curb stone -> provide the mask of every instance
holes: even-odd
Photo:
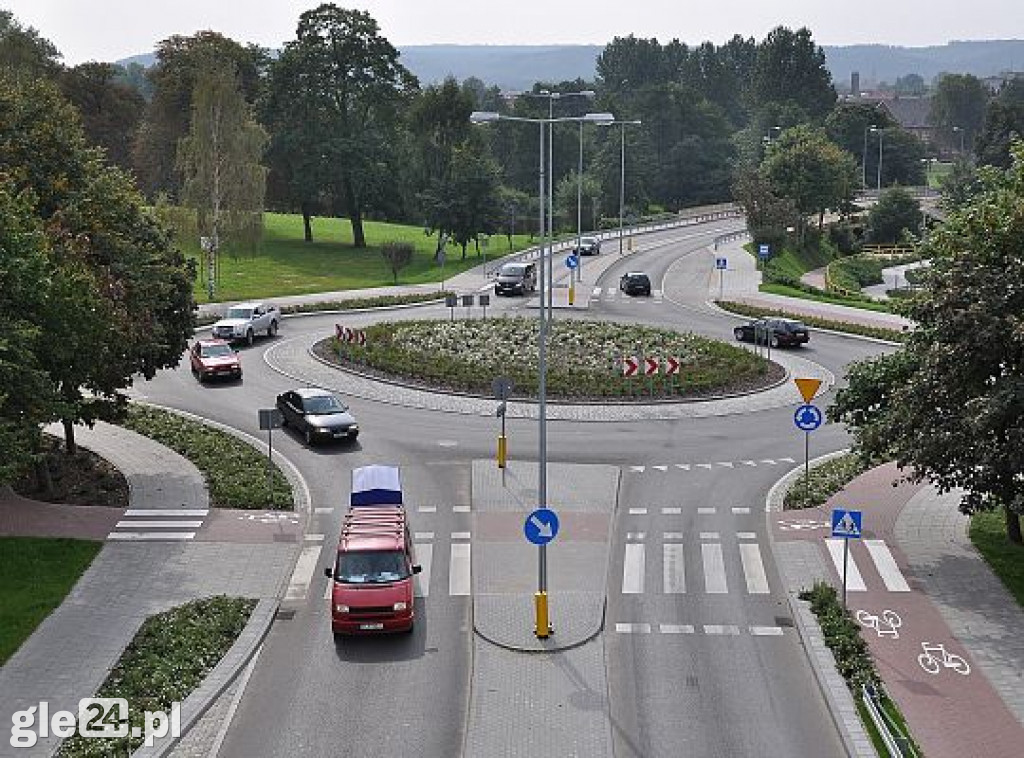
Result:
[[[181,704],[181,724],[180,733],[177,737],[169,736],[158,741],[151,747],[141,746],[132,753],[132,758],[164,758],[190,730],[251,660],[267,635],[276,616],[278,600],[260,599],[253,610],[246,625],[234,643],[214,668]]]
[[[771,525],[766,523],[770,548],[781,573],[785,578],[786,597],[793,616],[802,646],[849,758],[878,758],[872,742],[860,719],[852,693],[838,672],[833,654],[826,645],[816,618],[810,610],[810,604],[799,599],[796,584],[784,569],[787,563],[780,554]],[[771,514],[781,512],[785,493],[803,472],[805,466],[801,465],[792,469],[777,481],[770,489],[765,502],[766,521],[770,522]],[[810,460],[812,466],[849,452],[845,449]],[[827,576],[817,548],[801,541],[802,549],[809,552],[813,549],[813,556],[822,566],[823,576]],[[808,571],[801,573],[804,579],[808,578]]]

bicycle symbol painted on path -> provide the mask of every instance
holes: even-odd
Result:
[[[961,656],[948,652],[943,644],[934,644],[926,642],[922,642],[923,653],[918,655],[918,664],[928,673],[934,675],[939,673],[942,668],[950,668],[962,675],[969,675],[971,669],[966,660]],[[939,653],[941,657],[937,657],[934,653]]]
[[[858,622],[865,627],[870,628],[875,630],[878,637],[888,636],[898,640],[899,634],[898,630],[902,625],[902,620],[898,614],[894,611],[887,609],[882,611],[881,615],[875,615],[865,610],[857,610],[855,615]]]

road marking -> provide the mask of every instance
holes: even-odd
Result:
[[[710,635],[728,635],[732,636],[739,635],[740,632],[738,626],[734,625],[704,625],[703,628],[705,634]]]
[[[768,582],[759,547],[756,543],[739,543],[741,561],[748,592],[752,594],[769,594]]]
[[[471,506],[458,505],[453,507],[453,513],[469,513],[471,510]]]
[[[667,472],[668,466],[666,465],[654,465],[650,468],[663,472]]]
[[[649,634],[651,631],[651,625],[643,623],[629,624],[631,623],[616,623],[615,629],[617,633],[623,633],[628,634],[632,633]]]
[[[660,624],[659,629],[660,633],[667,634],[692,634],[696,631],[693,625],[673,624]]]
[[[442,439],[437,441],[438,446],[445,448],[452,448],[458,446],[458,442],[459,441],[455,440]]]
[[[469,540],[471,537],[471,533],[464,531],[460,531],[456,532],[451,532],[451,539],[456,540]]]
[[[414,539],[418,541],[423,540],[434,540],[435,532],[414,532]]]
[[[664,532],[662,536],[663,540],[683,540],[683,532]]]
[[[628,512],[630,516],[631,515],[646,515],[649,509],[640,507],[641,508],[629,508]]]
[[[752,532],[737,532],[737,539],[756,539],[757,537],[756,533]]]
[[[325,534],[306,534],[303,538],[305,542],[323,542],[325,538]]]
[[[303,547],[290,580],[285,599],[290,600],[300,600],[305,598],[311,578],[316,568],[322,546],[307,546]]]
[[[630,466],[630,470],[633,472],[639,473],[643,473],[644,472],[646,467],[644,466]]]
[[[776,461],[772,459],[762,459],[761,462],[766,464],[773,465],[777,465]]]
[[[749,629],[750,634],[756,636],[782,636],[784,632],[782,628],[778,626],[750,626]]]
[[[734,466],[735,465],[731,462],[717,462],[717,465],[720,466],[729,468],[733,468]]]
[[[332,600],[332,592],[334,583],[334,579],[328,578],[325,588],[324,596],[323,600]]]
[[[720,539],[720,533],[716,531],[709,532],[700,532],[699,536],[701,540],[707,539],[712,540],[716,540]]]
[[[784,462],[795,463],[795,460],[789,457],[783,457],[778,459],[779,461]]]
[[[689,471],[691,467],[690,466],[689,464],[675,464],[676,468],[683,469],[681,470]]]
[[[645,545],[641,543],[630,543],[625,545],[625,552],[623,566],[622,594],[642,594],[644,586],[645,556]]]
[[[313,510],[316,515],[325,515],[332,514],[336,510],[332,507],[318,507]]]
[[[452,543],[450,555],[449,594],[453,596],[466,596],[470,594],[471,587],[470,574],[471,545],[467,543]]]
[[[136,517],[161,517],[176,516],[199,517],[204,517],[208,515],[209,509],[135,509],[129,508],[124,512],[123,516]]]
[[[697,511],[698,515],[714,515],[716,512],[716,508],[712,507],[698,507]]]
[[[196,532],[143,532],[139,533],[135,532],[111,532],[107,537],[108,540],[139,541],[148,541],[173,540],[180,541],[193,539]]]
[[[681,507],[664,507],[660,510],[663,515],[681,515]]]
[[[825,541],[840,581],[843,577],[843,567],[844,539],[838,538],[826,538]],[[866,591],[866,584],[851,554],[848,563],[848,571],[846,585],[847,591]]]
[[[728,590],[721,543],[706,543],[701,545],[702,560],[704,569],[705,581],[705,591],[710,594],[725,594]]]
[[[898,566],[897,562],[884,541],[875,539],[863,539],[864,544],[870,554],[887,589],[893,592],[909,592],[910,588]]]
[[[420,506],[417,510],[421,513],[436,513],[437,509],[436,506]]]
[[[750,507],[734,507],[730,509],[733,515],[745,515],[750,513]]]
[[[644,540],[646,536],[646,532],[627,532],[627,540]]]
[[[592,298],[596,298],[600,297],[602,291],[602,287],[594,287],[592,293]]]
[[[744,460],[740,462],[744,464],[745,465],[754,467],[758,466],[756,462],[752,460]]]
[[[127,520],[117,522],[114,528],[143,528],[148,529],[153,528],[157,529],[170,528],[198,528],[202,526],[203,520],[179,521],[149,521],[141,520],[137,521]]]
[[[678,543],[665,543],[663,547],[663,588],[664,594],[680,594],[685,593],[685,569],[683,551],[683,545]]]
[[[700,468],[704,468],[710,471],[713,467],[714,466],[710,463],[700,463],[695,465]]]
[[[425,543],[421,544],[417,543],[415,547],[417,559],[421,568],[421,572],[414,577],[414,592],[416,597],[428,597],[429,593],[433,552],[434,547],[433,543]]]

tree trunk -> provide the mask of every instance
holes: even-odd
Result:
[[[37,491],[43,493],[48,497],[53,495],[53,483],[46,455],[40,457],[35,461],[34,468],[37,487]]]
[[[77,454],[77,447],[75,439],[74,424],[72,420],[68,419],[62,419],[65,435],[65,443],[66,451],[69,456],[73,456]]]
[[[356,248],[365,248],[366,244],[361,215],[361,211],[352,182],[347,178],[343,181],[345,198],[348,214],[351,224],[353,236],[353,246]]]
[[[1012,511],[1008,508],[1004,508],[1005,519],[1006,523],[1007,536],[1010,542],[1018,545],[1022,544],[1022,534],[1019,514]]]
[[[304,202],[301,205],[301,209],[303,217],[304,231],[304,241],[308,243],[312,242],[313,240],[311,225],[310,203]]]

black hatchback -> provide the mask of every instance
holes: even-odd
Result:
[[[649,277],[646,273],[638,272],[630,272],[623,275],[620,280],[620,290],[629,296],[637,295],[651,296],[651,282]]]
[[[757,342],[762,343],[767,342],[773,347],[803,345],[809,341],[809,331],[802,321],[782,318],[764,318],[755,320],[734,329],[734,336],[739,341]]]

